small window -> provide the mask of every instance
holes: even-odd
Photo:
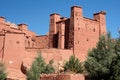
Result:
[[[93,30],[95,33],[95,28]]]
[[[71,41],[71,44],[73,44],[73,41]]]
[[[87,37],[86,41],[89,41]]]
[[[30,37],[26,36],[27,39]]]
[[[19,44],[21,42],[18,41],[15,43]]]

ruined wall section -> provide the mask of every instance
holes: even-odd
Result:
[[[42,36],[37,36],[35,42],[36,40],[36,48],[41,48],[39,49],[45,48],[49,48],[49,36],[48,35],[44,35]]]

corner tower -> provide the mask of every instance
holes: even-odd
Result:
[[[82,7],[77,6],[73,6],[72,8],[71,6],[71,11],[70,24],[70,30],[69,37],[70,35],[69,40],[69,47],[71,50],[72,48],[75,54],[77,52],[74,50],[78,49],[76,48],[80,46],[76,44],[80,42],[79,41],[80,37],[79,38],[80,34],[80,31],[78,31],[84,27],[84,26],[83,22],[84,24],[83,20]]]
[[[49,31],[50,29],[49,34],[49,48],[54,48],[55,44],[56,44],[56,40],[53,38],[56,37],[57,31],[57,27],[56,22],[60,21],[60,14],[54,13],[50,15],[50,27]]]
[[[94,15],[94,19],[97,21],[99,21],[99,34],[102,35],[106,35],[106,17],[105,19],[106,15],[106,12],[104,11],[100,11],[102,12],[96,13]]]

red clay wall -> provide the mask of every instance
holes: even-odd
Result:
[[[85,80],[85,79],[84,75],[80,74],[64,74],[56,75],[58,74],[54,74],[52,75],[42,75],[40,78],[40,80]]]
[[[84,26],[83,24],[84,27],[82,28],[78,28],[77,32],[78,31],[76,35],[73,36],[77,39],[75,39],[74,47],[75,51],[74,52],[76,56],[77,57],[83,61],[86,60],[88,53],[88,51],[95,47],[96,47],[96,43],[98,42],[99,38],[99,23],[95,21],[88,19],[84,18]]]
[[[43,57],[44,59],[45,57],[45,61],[48,63],[52,58],[54,61],[54,65],[58,66],[56,65],[60,64],[60,66],[63,65],[63,62],[68,60],[69,58],[73,53],[73,51],[72,50],[68,50],[56,49],[39,49],[41,50],[37,49],[27,49],[22,60],[23,60],[25,66],[30,67],[30,66],[32,63],[33,60],[34,62],[34,58],[37,57],[37,53],[40,52],[41,52],[41,53]]]
[[[96,47],[96,45],[99,39],[99,36],[102,34],[106,34],[106,29],[105,18],[105,14],[103,14],[103,12],[95,14],[98,15],[93,19],[91,19],[83,17],[82,10],[82,8],[78,6],[73,6],[71,9],[70,25],[69,42],[68,40],[69,44],[69,48],[72,48],[75,55],[77,57],[83,61],[85,61],[86,60],[88,51],[95,47]],[[94,20],[97,18],[99,20]]]
[[[9,72],[8,75],[8,77],[12,76],[16,77],[17,76],[14,76],[19,73],[19,75],[23,75],[20,71],[20,69],[22,61],[23,55],[25,52],[25,39],[24,34],[20,34],[6,33],[5,36],[5,43],[4,54],[4,58],[3,58],[5,65],[7,69],[7,72]],[[18,70],[18,73],[17,72]]]
[[[5,47],[4,52],[5,50],[4,57],[4,62],[6,63],[7,67],[9,67],[19,69],[20,67],[21,60],[22,56],[23,53],[24,55],[25,47],[25,42],[24,41],[25,37],[24,39],[24,34],[18,34],[6,33],[5,36]]]
[[[46,36],[37,36],[36,39],[36,44],[37,48],[42,48],[40,49],[47,48],[49,47],[49,36],[45,35]]]
[[[4,48],[3,44],[4,46],[4,36],[0,35],[0,61],[1,61],[3,57]]]

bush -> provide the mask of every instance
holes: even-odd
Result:
[[[55,71],[55,70],[52,64],[54,63],[52,59],[51,61],[50,59],[49,64],[47,64],[43,73],[47,74],[52,73],[56,72]]]
[[[48,63],[50,64],[46,64],[44,60],[41,55],[40,53],[37,58],[36,56],[34,63],[33,61],[31,68],[27,71],[27,80],[40,80],[40,74],[45,73],[46,74],[55,72],[54,71],[54,69],[52,65],[53,64],[52,60]]]
[[[5,73],[5,68],[3,63],[0,63],[0,80],[5,80],[6,76],[7,78],[7,73]]]
[[[69,62],[68,60],[63,67],[65,72],[67,71],[67,72],[71,71],[69,72],[78,73],[82,73],[83,71],[82,62],[81,64],[80,60],[73,55],[69,58]]]

